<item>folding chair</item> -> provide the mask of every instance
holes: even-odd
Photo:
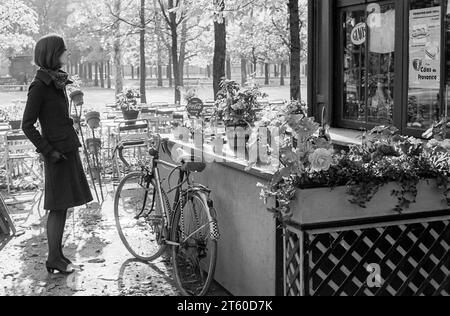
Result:
[[[132,154],[127,154],[125,158],[129,163],[131,157],[134,157],[141,161],[146,156],[149,151],[150,147],[149,143],[151,134],[151,125],[149,120],[143,119],[137,119],[139,120],[125,121],[118,122],[118,126],[117,135],[115,142],[115,147],[120,146],[127,150],[132,149]],[[119,161],[117,156],[117,152],[116,150],[113,159],[119,177],[120,179],[120,174]]]
[[[9,132],[6,135],[5,160],[6,174],[6,178],[8,193],[11,193],[12,177],[23,174],[27,171],[38,179],[42,181],[43,177],[43,167],[38,154],[36,153],[33,145],[23,133]]]

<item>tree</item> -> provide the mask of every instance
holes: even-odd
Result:
[[[290,70],[291,76],[290,91],[291,99],[297,100],[301,100],[301,80],[300,76],[301,72],[301,53],[302,49],[300,33],[301,33],[301,27],[304,23],[300,20],[299,5],[299,0],[289,0],[288,6],[289,14],[290,36]]]
[[[223,15],[225,8],[225,0],[213,0],[214,2],[216,12],[215,14],[214,25],[215,43],[213,65],[213,85],[214,95],[216,99],[218,93],[220,89],[220,83],[225,77],[226,51],[226,26],[225,21]]]
[[[38,31],[37,18],[36,12],[22,1],[20,0],[2,0],[0,3],[0,50],[11,55],[30,49],[34,43],[33,35],[36,35]]]
[[[168,26],[170,33],[171,38],[171,42],[170,46],[172,63],[174,80],[175,82],[175,103],[181,103],[181,93],[178,87],[181,87],[180,70],[178,51],[179,39],[178,28],[184,21],[186,17],[186,13],[183,7],[179,7],[182,3],[181,0],[168,0],[166,5],[165,0],[158,0],[161,10],[164,19]]]
[[[122,61],[122,51],[120,34],[121,26],[120,16],[122,8],[121,7],[121,0],[114,0],[114,12],[113,10],[114,16],[120,17],[113,23],[114,39],[113,49],[114,57],[114,62],[116,70],[115,87],[116,95],[120,94],[123,89],[123,75],[122,68],[123,70]]]

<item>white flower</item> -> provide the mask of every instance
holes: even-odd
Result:
[[[447,150],[448,151],[450,151],[450,139],[445,139],[441,144],[441,146]]]
[[[311,169],[316,172],[324,171],[328,171],[330,169],[332,162],[332,152],[329,150],[323,148],[319,148],[309,155],[309,161],[311,165]]]

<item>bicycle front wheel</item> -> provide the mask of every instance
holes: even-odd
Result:
[[[174,275],[179,289],[184,296],[202,296],[206,295],[213,279],[216,265],[218,229],[216,219],[216,215],[214,209],[209,207],[206,194],[199,192],[188,193],[182,204],[177,207],[174,217],[171,235],[171,240],[178,245],[172,247],[172,258],[174,269]]]
[[[166,225],[165,218],[160,205],[155,183],[154,179],[140,172],[133,172],[123,178],[118,187],[115,197],[114,210],[116,225],[119,235],[124,245],[131,254],[138,259],[144,261],[152,261],[158,258],[164,253],[165,247],[164,241]]]

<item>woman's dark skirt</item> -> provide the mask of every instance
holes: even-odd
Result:
[[[65,154],[68,160],[57,163],[50,162],[48,158],[44,158],[45,166],[45,189],[44,210],[65,210],[73,207],[82,206],[94,200],[83,168],[79,152],[78,150],[73,152]]]

